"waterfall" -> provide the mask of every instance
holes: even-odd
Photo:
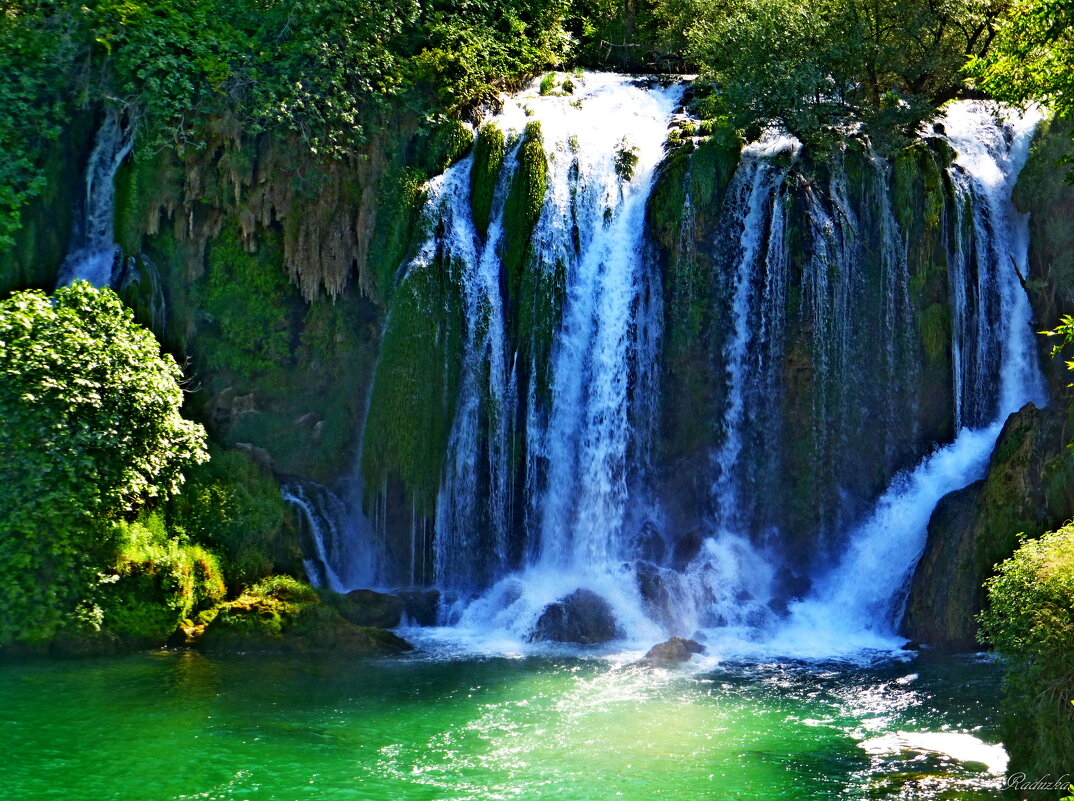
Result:
[[[507,152],[494,195],[487,235],[475,231],[466,190],[473,158],[463,160],[430,186],[431,234],[417,260],[441,259],[458,271],[466,312],[466,347],[457,406],[436,512],[435,562],[438,586],[455,591],[458,602],[446,611],[447,619],[488,626],[497,617],[512,618],[508,626],[522,635],[547,603],[579,586],[598,586],[624,609],[638,607],[632,591],[615,590],[616,575],[647,512],[637,503],[645,492],[638,480],[651,453],[656,404],[657,354],[662,306],[658,276],[647,254],[644,215],[656,168],[661,161],[668,122],[682,95],[681,86],[647,87],[622,75],[586,74],[570,78],[571,92],[541,96],[536,87],[508,99],[500,113],[488,120],[507,136]],[[512,333],[506,330],[504,248],[527,244],[504,241],[510,211],[506,200],[518,172],[523,133],[531,123],[539,124],[547,165],[546,190],[522,266],[537,286],[562,288],[547,355],[530,348],[528,361],[519,364]],[[513,565],[507,535],[514,521],[521,521],[523,542],[515,544]],[[516,486],[510,465],[523,462],[524,480]],[[486,594],[471,604],[473,592]],[[515,303],[536,303],[524,296]]]
[[[384,586],[381,554],[367,520],[356,510],[360,509],[361,485],[346,487],[342,495],[314,482],[284,484],[281,489],[283,499],[296,511],[306,556],[304,563],[307,576],[313,585],[337,592],[347,592],[354,589]]]
[[[789,160],[781,166],[773,158],[781,154],[795,154],[801,145],[795,139],[775,136],[744,148],[743,159],[732,184],[725,212],[729,230],[721,232],[733,240],[727,250],[735,253],[730,321],[733,330],[723,353],[728,386],[724,425],[724,440],[714,457],[715,479],[713,489],[718,524],[726,534],[743,532],[743,506],[748,502],[739,477],[743,449],[748,444],[758,455],[772,452],[771,443],[779,436],[771,401],[777,396],[778,373],[784,327],[788,259],[785,221],[786,177],[790,167]],[[757,431],[761,436],[747,443],[748,435]]]
[[[890,647],[898,642],[895,632],[903,613],[909,579],[924,547],[930,516],[941,498],[981,477],[1006,418],[1027,402],[1046,403],[1046,394],[1033,343],[1030,305],[1020,280],[1027,270],[1028,232],[1026,217],[1015,210],[1010,197],[1040,116],[1034,111],[997,122],[996,109],[978,101],[950,103],[943,118],[944,131],[957,156],[948,171],[955,196],[955,241],[951,249],[954,384],[958,430],[954,442],[931,453],[914,468],[896,477],[871,514],[847,534],[844,556],[804,600],[792,608],[789,620],[776,639],[785,650],[826,654],[864,647]]]
[[[120,165],[133,148],[135,129],[133,121],[129,118],[121,119],[121,113],[113,106],[109,105],[97,134],[87,166],[83,217],[75,232],[69,252],[61,268],[58,283],[63,287],[77,280],[84,280],[98,287],[111,286],[118,249],[114,235],[114,180]]]
[[[686,190],[680,237],[694,253],[710,247],[713,341],[699,346],[713,377],[713,426],[694,480],[710,489],[699,529],[681,530],[655,489],[660,463],[661,339],[666,324],[661,266],[646,232],[646,212],[683,87],[588,72],[570,79],[571,90],[541,95],[536,84],[511,98],[487,121],[505,135],[504,159],[491,196],[487,230],[476,225],[470,194],[477,156],[468,156],[427,185],[427,239],[405,270],[432,270],[457,290],[464,319],[464,354],[436,503],[432,544],[434,581],[443,592],[442,621],[455,635],[513,648],[538,636],[546,611],[583,591],[603,604],[621,643],[635,646],[674,634],[703,637],[727,652],[825,654],[893,645],[908,583],[936,502],[980,476],[1007,414],[1045,396],[1032,345],[1029,304],[1018,277],[1026,271],[1027,227],[1009,199],[1037,120],[1033,114],[998,121],[983,103],[951,103],[943,119],[945,147],[922,142],[913,158],[931,159],[950,145],[956,155],[930,197],[942,210],[927,223],[941,254],[919,255],[913,227],[927,224],[895,196],[907,186],[894,165],[854,140],[821,161],[802,154],[799,141],[773,131],[745,148],[714,209],[701,209]],[[511,200],[532,156],[536,122],[546,167],[543,194],[521,237]],[[931,350],[922,320],[946,315],[950,310],[951,352]],[[930,392],[954,407],[922,423]],[[949,386],[921,388],[949,366]],[[327,551],[335,536],[322,526],[318,548]],[[693,238],[703,217],[709,243]],[[950,442],[924,454],[930,438]],[[411,556],[425,553],[427,528]],[[327,571],[325,582],[347,584]]]

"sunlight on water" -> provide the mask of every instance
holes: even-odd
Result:
[[[211,659],[195,653],[162,653],[113,659],[0,666],[0,736],[7,745],[7,767],[0,777],[0,796],[9,801],[61,799],[65,801],[153,801],[169,799],[312,799],[341,800],[563,798],[771,799],[896,798],[903,791],[925,799],[956,790],[960,799],[995,798],[1000,779],[987,770],[999,753],[990,716],[999,673],[991,664],[962,660],[885,661],[863,669],[839,663],[813,665],[773,663],[671,671],[588,658],[454,660],[428,657],[354,661],[258,656]],[[41,704],[43,694],[63,702]]]

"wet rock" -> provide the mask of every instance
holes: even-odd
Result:
[[[546,641],[585,644],[601,644],[614,639],[620,634],[610,606],[601,596],[587,589],[579,589],[546,607],[542,613],[529,637],[530,641]]]
[[[673,567],[677,570],[681,571],[699,555],[703,546],[705,537],[700,527],[682,533],[675,543],[673,551]]]
[[[395,595],[402,599],[404,606],[404,613],[411,623],[421,626],[437,626],[440,600],[440,591],[436,589],[416,588],[395,591]]]
[[[689,661],[694,654],[704,653],[704,647],[696,641],[676,636],[656,645],[648,651],[644,658],[646,661],[660,663],[681,663]]]
[[[671,583],[678,580],[678,575],[672,571],[646,561],[640,561],[635,564],[635,577],[639,595],[646,613],[653,620],[665,626],[672,626],[674,619]]]
[[[366,589],[358,589],[345,594],[339,605],[339,611],[342,617],[355,625],[380,628],[392,628],[399,625],[406,608],[406,601],[400,596],[381,593]]]
[[[992,574],[994,565],[1010,556],[1019,545],[1018,534],[1034,537],[1061,525],[1074,514],[1074,500],[1067,489],[1074,484],[1074,471],[1066,452],[1065,413],[1028,404],[1007,419],[993,452],[986,478],[940,499],[929,523],[926,547],[914,573],[901,634],[909,639],[947,651],[970,651],[978,649],[976,616],[984,606],[983,582]]]
[[[637,555],[642,559],[650,562],[659,563],[663,561],[667,550],[667,546],[660,531],[653,522],[647,521],[642,527],[637,537],[636,550]]]

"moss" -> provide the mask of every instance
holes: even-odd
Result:
[[[470,176],[470,196],[473,219],[479,234],[485,237],[489,225],[494,194],[504,160],[506,144],[504,134],[493,123],[485,124],[479,131],[474,146],[474,158]]]
[[[420,222],[424,196],[423,187],[424,177],[421,172],[403,165],[400,156],[392,167],[388,169],[382,182],[377,205],[376,224],[371,236],[367,269],[375,278],[378,298],[386,304],[393,290],[397,272],[408,254],[419,240],[423,227]]]
[[[923,349],[927,358],[931,361],[937,361],[945,359],[948,355],[951,342],[951,318],[950,307],[943,303],[934,303],[925,308],[921,313],[919,321],[919,330]]]
[[[411,649],[408,643],[390,632],[379,629],[356,626],[343,619],[333,607],[322,602],[316,591],[302,582],[287,576],[272,576],[250,587],[235,600],[223,605],[202,626],[192,625],[187,629],[196,646],[212,650],[291,651],[320,650],[380,653],[397,653]]]
[[[462,356],[464,323],[459,289],[451,265],[438,261],[413,265],[393,296],[373,386],[363,448],[363,473],[368,491],[375,493],[392,477],[401,480],[421,513],[432,514],[441,470],[454,413]]]
[[[237,226],[232,223],[211,243],[208,255],[208,282],[205,290],[202,310],[215,326],[202,336],[199,348],[209,369],[227,369],[247,376],[288,362],[291,354],[292,316],[301,306],[301,300],[283,272],[280,237],[269,234],[262,235],[257,252],[249,252],[243,244]]]
[[[513,313],[517,303],[523,270],[529,257],[531,235],[541,213],[547,187],[547,158],[544,151],[543,140],[539,122],[529,122],[526,127],[517,155],[518,165],[511,182],[506,199],[504,213],[504,242],[502,258],[508,288],[509,313]]]

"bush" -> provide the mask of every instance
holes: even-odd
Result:
[[[1064,775],[1074,763],[1074,665],[1069,657],[1074,651],[1074,524],[1023,544],[1012,557],[998,566],[997,574],[986,583],[989,605],[980,618],[984,636],[1008,661],[1004,709],[1004,742],[1011,757],[1011,772],[1024,772],[1027,776]]]
[[[189,470],[184,491],[168,504],[168,521],[173,530],[186,536],[193,541],[209,547],[220,555],[229,580],[236,585],[250,584],[277,570],[287,569],[299,562],[293,530],[289,524],[289,512],[274,478],[248,455],[239,451],[212,448],[212,460]]]
[[[120,547],[111,571],[103,575],[96,601],[97,626],[108,636],[130,644],[162,645],[184,620],[201,610],[209,608],[223,601],[226,590],[219,564],[213,555],[200,546],[182,544],[178,539],[169,537],[161,517],[157,514],[145,516],[134,523],[115,523]]]
[[[170,356],[162,355],[154,335],[134,323],[132,314],[110,290],[98,290],[81,282],[57,291],[51,299],[39,291],[19,292],[0,302],[0,449],[0,618],[0,644],[48,639],[83,594],[95,585],[97,573],[115,551],[115,527],[108,523],[128,516],[148,499],[173,495],[181,486],[183,469],[206,459],[204,428],[181,417],[180,370]]]

